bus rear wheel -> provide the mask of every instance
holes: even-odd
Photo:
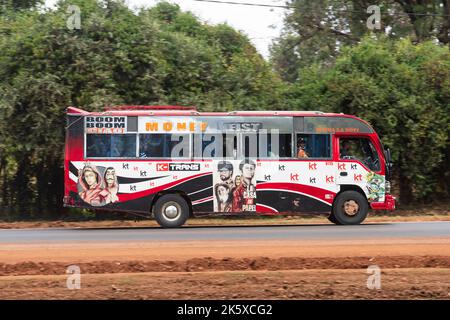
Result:
[[[366,199],[361,193],[354,191],[344,191],[337,196],[334,203],[332,213],[329,218],[330,221],[336,224],[343,225],[354,225],[359,224],[363,222],[367,216],[369,207]]]
[[[181,226],[185,223],[189,216],[189,207],[186,201],[180,196],[176,194],[168,194],[160,197],[155,204],[154,209],[154,215],[155,219],[161,227],[166,228],[176,228]]]

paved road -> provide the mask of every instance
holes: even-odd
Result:
[[[212,240],[325,240],[329,239],[338,240],[379,240],[385,238],[399,239],[404,238],[450,238],[450,222],[423,222],[421,223],[399,223],[369,224],[354,226],[317,225],[272,226],[232,227],[185,227],[178,229],[140,228],[124,228],[104,229],[98,228],[84,229],[80,228],[70,229],[28,229],[0,230],[0,243],[19,243],[23,244],[42,243],[79,243],[84,241],[95,242],[112,242],[168,241],[195,240],[205,241]]]

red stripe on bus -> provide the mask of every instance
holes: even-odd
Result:
[[[256,207],[256,211],[262,213],[270,213],[275,214],[280,213],[277,210],[271,207],[262,204],[258,204],[257,202]]]

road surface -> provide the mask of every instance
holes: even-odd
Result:
[[[139,242],[156,241],[160,242],[169,241],[194,241],[231,240],[253,241],[290,240],[362,240],[403,239],[419,238],[423,239],[444,238],[450,238],[450,222],[423,222],[419,223],[389,223],[367,224],[352,226],[318,225],[270,226],[204,227],[185,227],[177,229],[145,228],[110,228],[104,229],[100,228],[48,229],[16,229],[0,230],[0,243],[29,244],[43,243],[54,244],[93,242]]]

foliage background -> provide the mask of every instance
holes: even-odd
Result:
[[[448,26],[448,19],[435,18],[431,25],[414,21],[407,15],[402,19],[387,19],[382,31],[371,33],[364,27],[366,19],[350,10],[347,16],[337,15],[332,20],[326,10],[335,10],[340,14],[343,8],[363,8],[363,1],[335,1],[330,5],[329,1],[291,1],[298,8],[287,13],[284,33],[273,43],[270,61],[264,60],[245,35],[225,24],[209,26],[190,13],[181,11],[178,6],[163,2],[152,8],[132,11],[122,1],[76,0],[61,0],[56,10],[45,9],[40,1],[20,1],[0,0],[0,215],[12,214],[24,217],[59,216],[67,212],[62,208],[63,186],[63,159],[66,107],[72,105],[89,110],[100,110],[106,105],[138,105],[161,104],[194,105],[203,111],[244,110],[319,110],[354,114],[369,121],[380,135],[385,146],[391,148],[395,164],[394,181],[402,204],[447,201],[449,194],[449,147],[450,55],[447,38],[443,34]],[[69,30],[66,25],[68,4],[77,4],[81,9],[82,30]],[[424,8],[438,12],[449,9],[438,5]],[[398,10],[404,9],[400,2],[386,1],[386,5],[395,5]],[[338,21],[343,25],[344,35],[337,33]],[[424,9],[412,7],[419,12]]]

